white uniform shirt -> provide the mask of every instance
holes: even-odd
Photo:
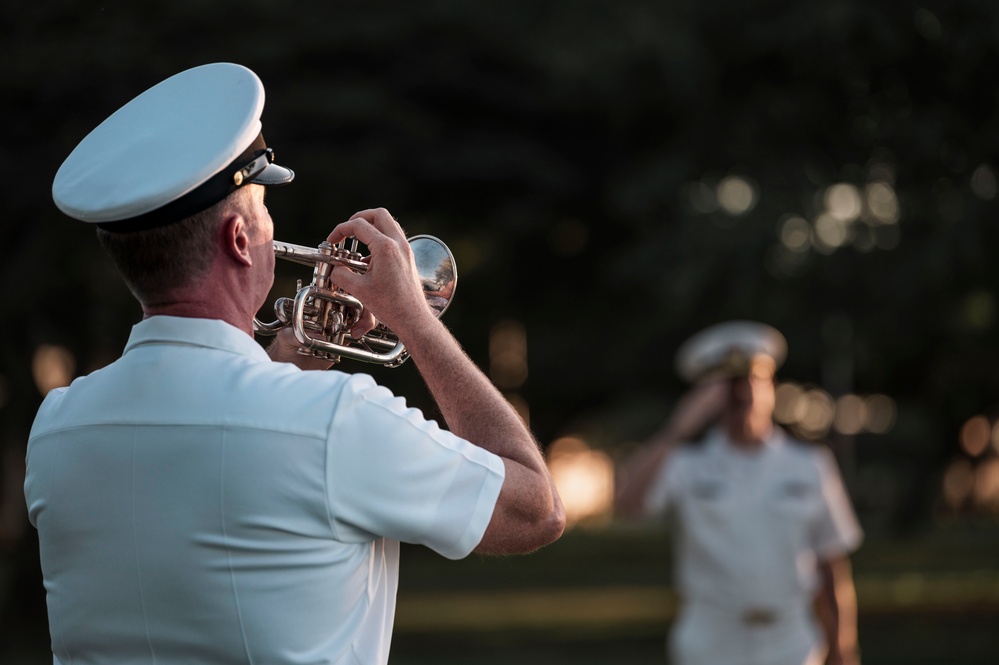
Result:
[[[25,491],[30,519],[38,530],[54,657],[56,665],[181,664],[382,664],[387,663],[397,588],[399,541],[423,544],[452,559],[466,556],[481,541],[505,475],[501,459],[443,430],[365,375],[302,371],[286,363],[274,363],[249,335],[221,321],[159,316],[136,324],[121,360],[48,395],[35,420],[28,447]]]
[[[684,600],[739,612],[756,609],[779,610],[807,605],[818,586],[816,559],[846,553],[858,547],[863,536],[831,454],[826,449],[793,442],[778,427],[760,449],[747,452],[730,443],[720,429],[712,430],[703,443],[677,448],[666,461],[663,470],[646,497],[649,511],[670,513],[676,524],[675,583]]]

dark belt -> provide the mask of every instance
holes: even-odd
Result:
[[[777,621],[778,613],[773,610],[761,608],[750,608],[741,613],[740,617],[743,624],[754,627],[759,627],[772,624]]]

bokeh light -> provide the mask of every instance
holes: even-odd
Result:
[[[999,513],[999,420],[995,421],[983,414],[977,414],[968,418],[962,425],[957,434],[957,442],[962,454],[948,464],[942,479],[941,492],[943,503],[950,511],[959,512]]]
[[[825,212],[817,218],[814,223],[816,243],[814,245],[817,250],[823,253],[828,254],[844,245],[849,239],[848,225],[845,221]]]
[[[867,402],[859,395],[848,394],[837,399],[836,403],[834,423],[835,429],[846,435],[854,435],[862,432],[867,420]]]
[[[803,438],[818,439],[827,436],[832,430],[848,437],[866,432],[880,434],[888,432],[894,426],[896,406],[889,396],[877,394],[866,396],[851,394],[843,395],[834,400],[828,392],[816,387],[806,387],[789,381],[780,383],[776,388],[774,418],[777,422],[788,427]]]
[[[975,502],[979,507],[994,511],[999,510],[999,459],[993,457],[982,461],[976,468],[973,489],[973,497]]]
[[[826,212],[835,219],[847,223],[852,222],[860,216],[862,209],[862,202],[860,193],[856,187],[850,184],[840,183],[826,189],[824,197]]]
[[[717,188],[717,202],[725,212],[733,216],[740,216],[749,212],[755,207],[757,200],[757,189],[754,183],[742,176],[730,175],[720,181]]]
[[[894,189],[888,181],[875,181],[868,184],[865,188],[865,202],[866,210],[869,214],[864,217],[865,221],[876,224],[894,224],[900,220],[900,209],[898,200]]]
[[[992,167],[986,164],[981,164],[976,168],[971,177],[970,184],[973,193],[979,198],[988,201],[995,199],[999,186],[995,172]]]
[[[611,458],[605,452],[591,449],[583,439],[575,437],[562,437],[553,442],[548,449],[548,464],[565,509],[567,525],[571,526],[580,522],[601,523],[608,521],[612,515],[614,487],[614,467]]]
[[[804,392],[803,401],[805,407],[801,417],[796,424],[811,438],[815,438],[825,436],[831,427],[834,415],[834,404],[829,394],[820,389],[812,389]]]
[[[66,347],[59,345],[41,344],[35,350],[32,361],[32,372],[35,383],[40,393],[44,396],[53,389],[69,385],[74,376],[77,364],[74,356]]]
[[[969,328],[980,330],[991,328],[996,317],[996,306],[993,294],[984,289],[977,289],[965,296],[961,309],[961,314],[964,322]]]
[[[792,277],[810,250],[828,256],[845,247],[851,246],[857,251],[866,253],[876,250],[891,250],[898,246],[900,234],[897,223],[901,220],[901,208],[893,184],[894,175],[892,167],[880,159],[873,159],[868,168],[868,183],[862,187],[845,182],[839,182],[817,190],[813,198],[816,211],[810,221],[797,213],[786,213],[777,221],[776,232],[779,244],[772,247],[767,256],[767,267],[770,273],[779,277]],[[986,169],[978,178],[981,190],[988,193],[990,170]]]
[[[778,234],[782,244],[789,250],[796,253],[806,252],[811,247],[811,231],[808,223],[804,218],[794,215],[787,215],[782,218],[778,225]]]
[[[515,321],[508,320],[500,322],[493,326],[489,339],[490,377],[497,386],[502,389],[515,389],[521,387],[526,382],[528,375],[527,348],[527,339],[526,330],[522,324]]]
[[[983,454],[990,443],[992,432],[992,428],[987,418],[981,415],[977,415],[967,420],[961,428],[959,435],[959,442],[961,447],[964,452],[973,457],[977,457]]]
[[[803,390],[797,384],[790,382],[783,382],[778,385],[775,392],[776,400],[774,413],[774,417],[777,422],[786,425],[790,425],[796,422],[800,418],[798,407]]]
[[[867,416],[866,427],[867,431],[876,434],[884,434],[891,430],[895,423],[896,417],[896,407],[895,402],[890,396],[879,394],[869,395],[865,400],[867,409]]]
[[[959,459],[950,464],[943,475],[942,488],[943,499],[947,506],[953,510],[957,510],[965,504],[971,495],[975,474],[974,467],[968,459]]]

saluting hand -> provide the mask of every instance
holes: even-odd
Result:
[[[688,440],[703,431],[706,426],[720,417],[728,399],[729,383],[723,378],[713,378],[698,383],[682,397],[674,410],[671,418],[664,428],[666,433],[671,440],[678,441]]]

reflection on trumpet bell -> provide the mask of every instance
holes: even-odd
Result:
[[[332,283],[330,277],[333,266],[344,266],[363,274],[368,268],[366,258],[359,253],[357,239],[350,238],[335,245],[325,242],[314,248],[277,241],[273,243],[276,257],[314,267],[312,283],[304,288],[300,285],[294,298],[280,297],[275,302],[274,309],[277,320],[266,324],[254,318],[254,329],[260,335],[273,335],[288,326],[292,328],[299,344],[298,353],[337,362],[343,357],[393,367],[401,365],[409,357],[405,347],[392,331],[380,324],[360,339],[354,340],[349,334],[350,328],[362,317],[364,307],[361,302]],[[453,256],[445,244],[434,236],[418,235],[409,239],[427,303],[439,318],[449,306],[456,285],[457,277]]]

